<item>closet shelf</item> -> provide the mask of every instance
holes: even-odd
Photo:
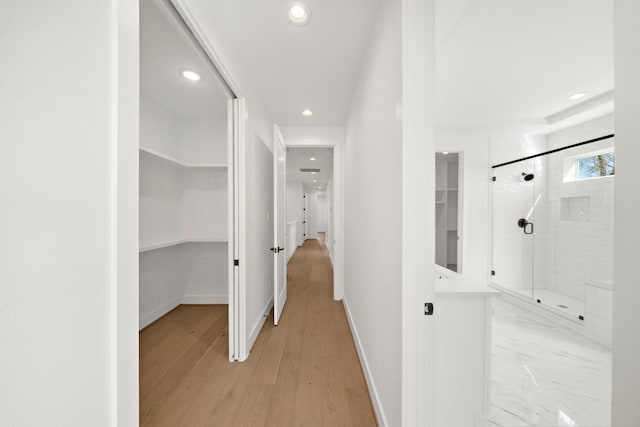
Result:
[[[227,165],[223,164],[201,164],[185,163],[172,157],[154,150],[144,147],[140,146],[139,149],[140,151],[170,162],[182,167],[191,168],[227,168]]]
[[[225,239],[182,239],[178,240],[163,242],[150,245],[140,246],[139,251],[140,253],[159,249],[183,244],[188,243],[226,243],[229,241]]]

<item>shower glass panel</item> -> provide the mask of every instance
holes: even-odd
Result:
[[[613,197],[615,166],[613,137],[569,147],[553,146],[553,140],[549,141],[549,153],[536,157],[493,168],[493,234],[492,283],[510,293],[528,299],[565,317],[578,322],[585,320],[585,310],[594,319],[611,298],[613,261]]]
[[[535,224],[534,194],[535,180],[526,181],[523,173],[528,174],[532,172],[533,161],[524,161],[494,169],[493,194],[493,266],[492,275],[494,284],[529,298],[533,298],[533,263],[534,247],[533,228]]]

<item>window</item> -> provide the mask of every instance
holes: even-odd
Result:
[[[615,153],[613,148],[566,158],[564,162],[564,182],[576,181],[597,178],[615,176]]]

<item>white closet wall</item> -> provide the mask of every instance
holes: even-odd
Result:
[[[301,246],[304,242],[304,193],[303,184],[300,182],[287,182],[287,192],[286,196],[287,204],[287,228],[286,233],[287,249],[287,259],[291,258],[298,246]]]
[[[196,304],[227,303],[228,254],[227,249],[227,180],[226,157],[227,141],[226,120],[185,119],[176,117],[143,94],[141,98],[140,149],[140,328],[145,327],[181,303]]]

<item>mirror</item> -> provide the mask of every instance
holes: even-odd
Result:
[[[435,263],[454,272],[461,272],[460,231],[460,199],[461,193],[459,183],[460,170],[461,153],[445,152],[437,152],[435,162]]]

